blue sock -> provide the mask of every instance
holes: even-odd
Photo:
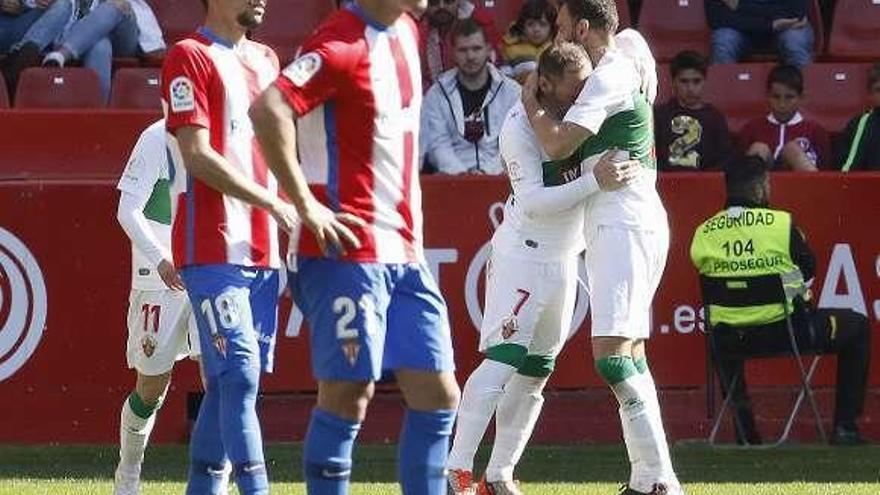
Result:
[[[212,495],[220,493],[223,478],[222,473],[225,467],[226,458],[220,435],[220,391],[217,377],[210,377],[202,401],[190,442],[190,459],[189,478],[186,491],[186,495]]]
[[[407,409],[400,439],[398,468],[400,484],[404,495],[444,495],[446,491],[445,467],[449,448],[449,441],[455,416],[455,410],[418,411]]]
[[[220,411],[220,431],[235,473],[235,480],[241,495],[268,495],[269,486],[262,448],[261,430],[256,410],[256,401],[259,384],[259,369],[252,367],[226,370],[219,378],[221,396]]]
[[[304,447],[304,473],[309,495],[347,495],[352,463],[352,453],[354,441],[360,428],[360,423],[342,418],[316,407],[312,411]]]

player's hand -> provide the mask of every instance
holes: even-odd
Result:
[[[521,98],[526,111],[530,113],[535,111],[540,106],[537,98],[538,86],[538,77],[536,71],[532,71],[528,76],[523,84]]]
[[[303,207],[302,216],[303,224],[313,233],[322,252],[326,255],[331,254],[331,249],[342,254],[346,253],[346,246],[356,249],[362,247],[360,242],[350,227],[363,227],[367,224],[360,218],[348,213],[335,213],[316,200],[312,200]]]
[[[610,150],[601,157],[599,161],[593,169],[593,173],[601,190],[606,191],[612,191],[620,189],[628,185],[637,179],[640,175],[642,168],[641,162],[635,160],[615,161],[615,156],[618,150]]]
[[[182,279],[172,263],[165,259],[163,259],[158,265],[157,270],[161,278],[167,287],[172,290],[179,291],[186,290]]]
[[[35,4],[38,9],[42,9],[45,10],[49,8],[54,2],[56,0],[36,0]]]
[[[20,0],[2,0],[0,3],[0,11],[7,14],[15,15],[19,13],[23,10],[23,6]]]
[[[281,200],[279,200],[270,207],[269,212],[276,221],[280,229],[288,233],[293,232],[299,222],[299,216],[294,206]]]

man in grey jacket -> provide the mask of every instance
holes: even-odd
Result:
[[[481,26],[473,20],[464,20],[457,24],[453,35],[455,68],[443,73],[427,92],[422,105],[420,149],[424,169],[452,175],[468,173],[487,174],[501,174],[503,169],[500,163],[498,137],[505,117],[510,109],[520,98],[521,88],[516,82],[500,73],[489,61],[492,49]]]

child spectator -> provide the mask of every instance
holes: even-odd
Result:
[[[502,56],[505,64],[500,68],[505,74],[516,79],[522,83],[536,67],[538,57],[543,50],[552,43],[555,35],[556,8],[545,0],[527,0],[521,7],[517,20],[509,29],[502,41]]]
[[[855,116],[847,125],[842,136],[843,147],[839,151],[835,164],[844,172],[855,171],[880,171],[880,63],[876,63],[870,70],[868,80],[868,88],[873,108],[860,115]]]
[[[655,107],[655,133],[658,167],[662,171],[695,171],[723,169],[726,162],[732,155],[732,143],[725,117],[721,113],[716,107],[704,101],[703,92],[707,69],[707,62],[705,56],[693,51],[683,51],[676,55],[670,66],[674,94],[669,101]]]
[[[799,110],[803,93],[803,78],[800,70],[793,66],[781,65],[774,68],[768,76],[766,87],[768,101],[771,111],[766,117],[753,120],[746,125],[741,134],[741,142],[747,149],[747,153],[763,157],[774,164],[774,170],[815,171],[828,165],[830,145],[827,131],[817,122],[804,118]]]

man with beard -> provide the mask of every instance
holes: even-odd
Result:
[[[263,21],[265,0],[208,0],[205,25],[170,49],[162,69],[162,95],[171,154],[186,168],[185,191],[179,195],[172,236],[173,257],[187,290],[196,317],[205,374],[205,392],[190,443],[190,466],[187,495],[218,494],[228,454],[240,494],[268,495],[269,486],[256,407],[260,371],[272,371],[280,265],[277,229],[292,230],[296,215],[294,208],[278,199],[277,186],[256,143],[248,112],[252,100],[278,76],[278,59],[269,47],[247,40],[245,34]]]
[[[624,439],[631,466],[631,477],[622,494],[680,495],[684,493],[672,466],[654,381],[648,366],[645,350],[651,324],[651,304],[665,266],[669,241],[669,232],[665,209],[655,187],[656,171],[651,103],[656,83],[654,65],[641,37],[619,45],[614,35],[619,24],[615,0],[564,0],[557,19],[558,40],[578,42],[587,50],[594,65],[594,70],[574,104],[561,121],[544,109],[536,97],[533,82],[524,91],[524,105],[543,149],[555,160],[578,152],[584,173],[589,174],[604,153],[615,148],[622,157],[639,160],[643,167],[639,179],[617,191],[596,193],[586,202],[584,233],[586,244],[585,257],[590,293],[592,347],[595,367],[618,401]],[[628,44],[630,49],[643,45],[633,53],[626,49]]]
[[[422,125],[420,141],[427,166],[444,174],[478,173],[495,175],[502,173],[498,150],[498,139],[503,121],[510,108],[519,101],[521,88],[518,83],[504,75],[489,61],[490,49],[483,29],[474,19],[467,19],[457,24],[453,33],[456,67],[442,74],[426,95],[421,115]]]
[[[454,67],[453,30],[457,23],[466,19],[473,19],[481,26],[491,49],[491,61],[500,60],[499,46],[501,41],[501,37],[495,26],[492,14],[482,7],[478,6],[470,0],[428,0],[427,8],[422,16],[419,28],[419,51],[422,56],[421,62],[423,82],[423,88],[425,92],[443,72]]]

